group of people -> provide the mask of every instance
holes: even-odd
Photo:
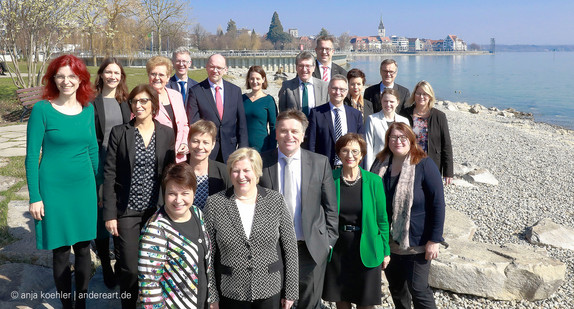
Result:
[[[215,53],[206,63],[207,79],[199,83],[186,76],[192,60],[188,49],[176,48],[171,59],[159,56],[150,58],[145,67],[150,81],[128,91],[125,70],[116,58],[105,58],[97,72],[94,91],[85,64],[73,55],[63,55],[51,61],[43,78],[44,100],[36,103],[28,122],[26,168],[30,197],[30,212],[35,220],[37,248],[52,250],[54,279],[64,308],[84,308],[90,274],[90,243],[94,238],[106,285],[110,288],[120,285],[122,308],[163,308],[321,308],[321,299],[336,302],[338,308],[372,308],[381,302],[381,271],[385,272],[396,308],[434,308],[434,297],[427,281],[431,260],[438,256],[444,221],[443,185],[452,181],[452,152],[446,116],[434,107],[435,95],[429,83],[421,80],[412,92],[394,82],[399,65],[391,58],[380,63],[382,82],[363,91],[366,76],[358,68],[347,72],[332,61],[334,39],[328,35],[317,38],[316,55],[305,51],[296,56],[296,78],[282,82],[278,103],[264,91],[269,83],[264,68],[252,65],[246,76],[246,85],[250,92],[242,95],[240,88],[222,79],[228,70],[224,56]],[[73,292],[69,256],[72,247],[75,255],[74,275],[76,283]],[[116,267],[111,266],[109,240],[112,234]]]

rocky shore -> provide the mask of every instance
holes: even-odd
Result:
[[[538,123],[514,111],[502,111],[459,103],[440,101],[436,107],[444,112],[448,119],[454,154],[456,184],[445,187],[445,199],[448,207],[466,217],[469,223],[463,223],[474,230],[470,237],[473,243],[498,246],[517,245],[530,249],[538,255],[559,261],[567,266],[565,278],[558,289],[542,300],[494,300],[489,298],[451,292],[441,289],[434,289],[438,308],[571,308],[574,303],[574,255],[572,249],[561,248],[557,245],[531,244],[528,239],[529,228],[545,218],[567,229],[574,229],[574,162],[571,158],[574,148],[574,131],[542,123]],[[464,165],[487,170],[498,184],[471,183],[461,170]],[[245,89],[245,70],[230,70],[231,81]],[[99,269],[90,285],[90,290],[105,292]],[[275,81],[271,72],[268,76],[269,86],[268,92],[276,97],[282,80]],[[33,301],[29,306],[35,308],[58,307],[58,303],[53,301]],[[94,308],[105,306],[112,308],[119,306],[119,300],[103,302],[95,301],[88,304]],[[376,308],[392,308],[392,302],[383,282],[383,304]],[[0,306],[14,304],[5,293],[10,291],[0,289]],[[35,272],[35,276],[43,276],[45,282],[51,282],[51,271]],[[488,279],[474,284],[486,286],[493,284]],[[15,236],[30,232],[17,227],[10,228],[21,234]],[[448,221],[445,230],[453,229],[453,221]],[[448,251],[441,248],[441,256],[446,258]],[[29,219],[21,223],[29,226]],[[30,285],[22,283],[21,288]],[[5,273],[0,271],[0,278]],[[18,278],[7,278],[14,281]],[[475,256],[480,260],[483,256]],[[16,276],[17,272],[9,272]],[[288,79],[295,76],[290,74]]]

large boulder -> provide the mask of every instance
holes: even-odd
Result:
[[[449,241],[450,246],[446,249],[442,249],[438,259],[432,261],[429,278],[429,283],[432,287],[464,294],[469,294],[497,300],[528,300],[532,301],[548,298],[556,291],[565,280],[566,270],[565,264],[529,247],[512,244],[502,246],[457,240]]]
[[[450,207],[446,207],[445,216],[445,220],[443,236],[448,244],[452,240],[464,240],[468,241],[472,240],[473,236],[477,229],[476,224],[467,216],[463,213]]]
[[[536,223],[536,224],[527,230],[526,238],[533,244],[548,245],[559,248],[574,250],[574,229],[568,228],[555,223],[550,218],[544,218]]]
[[[489,171],[483,168],[479,168],[469,172],[465,175],[464,174],[463,179],[471,183],[480,183],[492,185],[498,185],[499,183],[498,181],[493,174]]]

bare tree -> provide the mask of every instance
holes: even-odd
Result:
[[[81,23],[81,30],[87,34],[89,43],[89,49],[92,56],[92,65],[95,66],[97,65],[96,52],[94,46],[94,41],[96,34],[102,29],[103,13],[106,4],[99,0],[86,0],[85,5],[81,11],[80,10],[79,20]]]
[[[104,29],[105,34],[106,38],[105,43],[105,53],[106,57],[113,56],[115,49],[116,35],[118,34],[119,24],[122,19],[132,16],[136,13],[134,9],[138,4],[136,0],[108,0],[104,12],[104,17],[106,21],[106,25]]]
[[[338,49],[342,51],[349,51],[351,45],[350,42],[350,37],[349,32],[344,32],[338,37],[337,41]]]
[[[163,29],[168,20],[172,18],[183,24],[184,23],[182,13],[186,8],[186,3],[178,0],[142,0],[141,3],[144,15],[152,24],[158,37],[158,54],[161,54],[162,38]]]
[[[198,23],[192,28],[192,32],[193,44],[198,50],[202,50],[203,47],[204,49],[204,40],[207,38],[208,34],[206,30]]]

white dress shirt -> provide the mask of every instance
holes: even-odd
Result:
[[[308,98],[308,105],[309,111],[316,106],[314,91],[313,82],[313,78],[312,78],[307,82]],[[303,107],[302,104],[303,104],[302,99],[303,101],[303,86],[304,88],[303,82],[300,78],[299,81],[300,81],[299,88],[299,97],[301,100],[300,105],[301,103],[301,108]]]
[[[216,91],[215,86],[219,86],[220,88],[220,92],[222,100],[223,107],[225,106],[223,82],[221,80],[219,84],[216,84],[212,83],[208,78],[208,81],[210,85],[210,90],[211,90],[214,101],[215,102],[216,102],[216,98],[215,97]]]
[[[292,174],[292,178],[295,182],[294,186],[296,190],[294,198],[293,195],[291,199],[295,201],[295,205],[287,205],[289,210],[293,210],[293,215],[295,231],[296,236],[298,240],[305,240],[303,233],[301,216],[301,181],[302,177],[301,168],[301,151],[300,149],[292,156],[293,160],[290,165],[290,170]],[[284,186],[283,182],[284,176],[285,167],[286,161],[282,158],[286,157],[278,148],[278,161],[279,165],[278,174],[278,182],[281,194],[284,194],[283,190]]]

